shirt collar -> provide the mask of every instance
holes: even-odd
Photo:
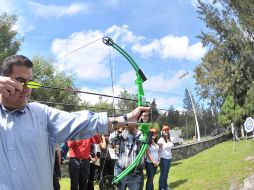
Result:
[[[5,111],[7,113],[23,113],[24,115],[25,112],[26,107],[27,109],[27,104],[24,108],[20,109],[16,109],[11,111],[8,111],[8,109],[2,105],[1,104],[1,109]]]

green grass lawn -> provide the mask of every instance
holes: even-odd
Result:
[[[233,152],[233,145],[232,141],[228,141],[217,145],[194,156],[190,158],[181,161],[173,162],[170,171],[169,176],[170,187],[176,190],[228,190],[231,184],[240,185],[247,176],[254,173],[254,143],[253,139],[247,140],[249,141],[243,140],[236,143],[236,150],[237,151]],[[69,190],[70,188],[69,181],[68,177],[60,180],[61,186],[61,190]],[[154,179],[155,189],[158,189],[159,171],[158,172]],[[97,184],[94,189],[99,189]]]

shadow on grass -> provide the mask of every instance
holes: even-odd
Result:
[[[186,179],[181,179],[183,180],[178,180],[174,182],[170,183],[170,187],[172,188],[175,188],[181,185],[182,184],[186,183],[188,180]]]
[[[182,164],[182,162],[173,162],[172,164],[171,162],[171,167],[176,166]]]
[[[172,167],[182,164],[182,162],[175,162],[171,163],[171,166],[169,167]],[[156,173],[156,174],[160,174],[160,166],[158,166]],[[147,176],[146,172],[145,172],[144,173],[144,177],[147,178]],[[145,169],[144,169],[144,171],[147,171]]]

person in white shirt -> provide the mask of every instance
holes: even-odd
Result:
[[[161,152],[160,155],[161,156],[160,163],[160,171],[159,186],[159,190],[170,190],[170,189],[167,183],[168,175],[170,168],[171,164],[172,156],[171,148],[174,146],[171,138],[170,137],[169,126],[165,125],[164,125],[162,129],[162,136],[159,138],[158,143],[160,147]]]
[[[149,131],[153,134],[152,136],[151,145],[147,148],[145,165],[147,177],[146,186],[146,190],[154,190],[154,186],[153,181],[155,175],[159,164],[160,162],[159,146],[157,143],[158,134],[158,130],[154,128]]]

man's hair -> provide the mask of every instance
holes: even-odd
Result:
[[[4,59],[3,62],[1,69],[1,75],[4,76],[10,76],[12,74],[13,66],[15,65],[20,66],[24,66],[28,68],[32,68],[33,67],[33,63],[26,57],[22,55],[13,55],[11,56],[10,56]]]

